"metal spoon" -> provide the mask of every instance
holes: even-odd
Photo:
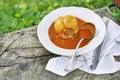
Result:
[[[92,32],[92,34],[90,36],[81,36],[81,39],[79,41],[75,49],[75,52],[71,58],[67,66],[66,66],[65,71],[72,71],[74,69],[74,65],[75,65],[75,57],[76,57],[77,51],[78,50],[79,46],[81,44],[82,41],[86,39],[90,39],[94,37],[94,34],[95,34],[95,26],[92,23],[91,29],[93,28],[94,31],[91,31],[90,29],[86,29],[88,27],[88,25],[91,25],[91,23],[85,23],[85,24],[83,24],[81,27],[82,29],[85,29],[88,30],[89,32]],[[81,32],[81,34],[85,34],[85,33],[83,33]],[[89,33],[86,33],[86,34],[89,34]],[[87,26],[86,25],[87,25]],[[90,27],[90,26],[89,27]],[[81,30],[82,31],[82,30]]]

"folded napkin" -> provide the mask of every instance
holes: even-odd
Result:
[[[106,29],[107,29],[105,37],[103,41],[100,45],[100,49],[96,49],[92,51],[89,51],[89,52],[78,57],[77,57],[75,62],[76,62],[74,69],[75,71],[75,69],[79,69],[88,73],[97,74],[102,74],[113,73],[119,70],[120,70],[120,62],[115,61],[114,55],[115,56],[119,56],[120,54],[120,26],[118,25],[114,22],[108,18],[107,17],[103,17],[103,21],[106,25]],[[49,60],[46,66],[46,70],[50,71],[56,74],[63,76],[68,75],[66,74],[71,73],[64,70],[65,68],[68,64],[71,57],[61,56],[60,57],[56,57]],[[93,58],[93,56],[96,52],[100,52],[100,57],[99,62],[95,70],[91,70],[90,66],[91,66]]]

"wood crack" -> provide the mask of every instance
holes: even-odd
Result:
[[[28,59],[32,59],[44,57],[54,56],[58,56],[54,54],[50,54],[48,55],[44,55],[31,57],[21,56],[16,57],[19,58],[23,58]],[[17,53],[17,55],[18,55],[18,54]]]
[[[7,51],[10,46],[16,41],[20,38],[22,37],[22,33],[21,35],[11,42],[0,54],[1,57],[3,55],[5,51]]]
[[[39,59],[47,57],[56,57],[58,55],[52,54],[39,56],[30,57],[22,56],[18,56],[18,54],[14,54],[17,56],[15,60],[14,61],[15,63],[8,64],[2,65],[0,65],[0,67],[10,67],[18,64],[22,62],[17,62],[17,60],[22,59],[27,59],[25,60],[31,59],[34,61],[32,62],[25,62],[27,63],[31,63],[36,62],[36,59]]]
[[[18,63],[14,63],[14,64],[2,65],[0,65],[0,67],[10,67],[16,65]]]
[[[14,48],[10,48],[6,50],[18,49],[27,49],[38,48],[44,48],[42,46],[40,47],[20,47],[16,48],[18,47]]]

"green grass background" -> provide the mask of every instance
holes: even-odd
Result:
[[[2,34],[18,30],[25,28],[30,27],[34,25],[37,25],[41,20],[44,16],[53,10],[60,7],[67,6],[73,6],[84,7],[92,9],[97,9],[112,4],[112,0],[0,0],[0,34]]]

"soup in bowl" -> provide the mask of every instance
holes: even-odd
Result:
[[[63,8],[59,8],[55,10],[54,10],[44,17],[41,22],[40,22],[38,26],[37,31],[38,38],[41,44],[49,51],[55,54],[67,56],[72,56],[74,53],[76,46],[78,42],[81,38],[80,34],[82,33],[80,32],[87,31],[89,29],[90,31],[91,32],[84,35],[89,35],[93,32],[95,33],[93,37],[94,38],[83,40],[83,41],[79,47],[77,55],[85,54],[92,50],[93,50],[100,45],[104,38],[106,30],[105,25],[100,16],[95,13],[91,10],[86,8],[80,7],[61,7]],[[81,28],[83,27],[80,27],[86,23],[90,23],[91,24],[86,26],[88,27],[85,29]],[[96,28],[94,29],[90,28],[90,26],[94,26]]]
[[[56,20],[55,20],[49,28],[49,37],[52,42],[57,46],[65,49],[75,49],[80,39],[82,39],[84,36],[87,37],[91,36],[94,32],[95,34],[95,28],[94,24],[87,22],[84,21],[74,16],[70,15],[65,15],[67,16],[61,16]],[[80,45],[79,48],[83,47],[89,43],[94,37],[93,37],[89,39],[84,39]],[[84,27],[86,28],[83,28]]]

